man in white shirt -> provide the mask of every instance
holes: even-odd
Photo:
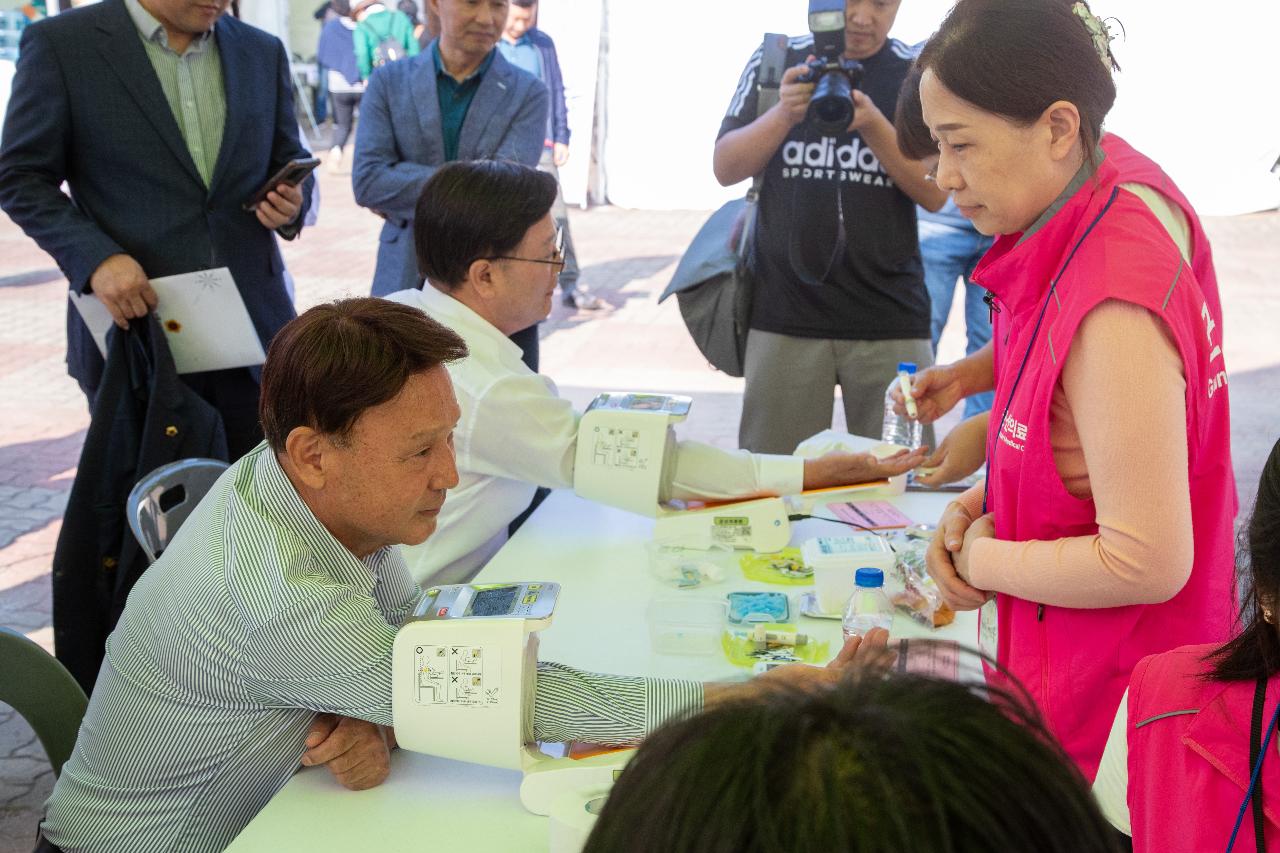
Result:
[[[556,191],[554,178],[508,161],[455,162],[439,168],[425,186],[415,212],[415,244],[424,287],[391,293],[389,299],[417,307],[464,338],[471,356],[448,366],[462,414],[454,437],[460,482],[439,514],[438,529],[429,544],[404,548],[411,573],[421,583],[455,583],[470,580],[506,540],[508,526],[529,504],[537,487],[572,488],[579,413],[558,395],[553,381],[527,369],[507,335],[546,318],[564,259],[551,210]],[[922,450],[879,460],[867,453],[832,453],[815,460],[723,450],[698,442],[682,441],[661,494],[662,499],[725,499],[784,494],[893,476],[920,464]]]

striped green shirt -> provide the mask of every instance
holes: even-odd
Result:
[[[43,834],[62,850],[101,853],[223,850],[296,771],[315,712],[330,712],[391,725],[391,653],[397,628],[421,596],[397,548],[384,548],[360,560],[344,548],[312,514],[264,443],[231,467],[216,483],[157,562],[137,581],[116,630],[108,638],[105,657],[73,754],[64,767],[46,809]],[[608,743],[632,742],[671,715],[700,708],[702,687],[695,682],[596,675],[542,662],[535,683],[533,736],[540,741],[583,739]]]
[[[184,53],[178,54],[170,48],[164,27],[136,0],[125,0],[125,4],[141,36],[145,50],[158,79],[189,152],[206,187],[210,185],[220,149],[225,124],[226,104],[223,76],[217,42],[212,29],[193,39]]]

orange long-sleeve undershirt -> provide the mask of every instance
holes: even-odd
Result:
[[[1020,542],[981,539],[974,542],[969,555],[969,580],[973,586],[1055,606],[1093,608],[1163,602],[1179,592],[1191,574],[1193,551],[1185,405],[1185,381],[1180,357],[1166,326],[1145,308],[1115,300],[1102,303],[1084,318],[1073,341],[1051,403],[1050,436],[1056,467],[1069,494],[1094,500],[1099,531],[1096,535]],[[959,498],[974,518],[981,514],[982,484]]]

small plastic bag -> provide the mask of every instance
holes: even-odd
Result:
[[[692,549],[650,540],[647,544],[652,572],[662,582],[678,589],[694,589],[719,583],[725,579],[725,569],[717,562],[717,558],[730,553],[730,549],[719,547],[711,549]]]
[[[905,611],[917,622],[935,628],[950,624],[955,618],[955,613],[943,600],[935,582],[926,570],[925,555],[929,542],[920,539],[908,538],[904,543],[900,537],[897,547],[895,570],[902,584],[902,590],[891,594],[893,604]]]

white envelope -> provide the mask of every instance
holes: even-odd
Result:
[[[224,267],[154,279],[150,282],[157,293],[158,303],[155,313],[166,335],[176,368],[179,374],[261,365],[265,359],[265,353],[240,294],[228,269]],[[95,296],[72,293],[71,299],[92,333],[101,352],[106,355],[106,336],[112,322],[108,311]]]

